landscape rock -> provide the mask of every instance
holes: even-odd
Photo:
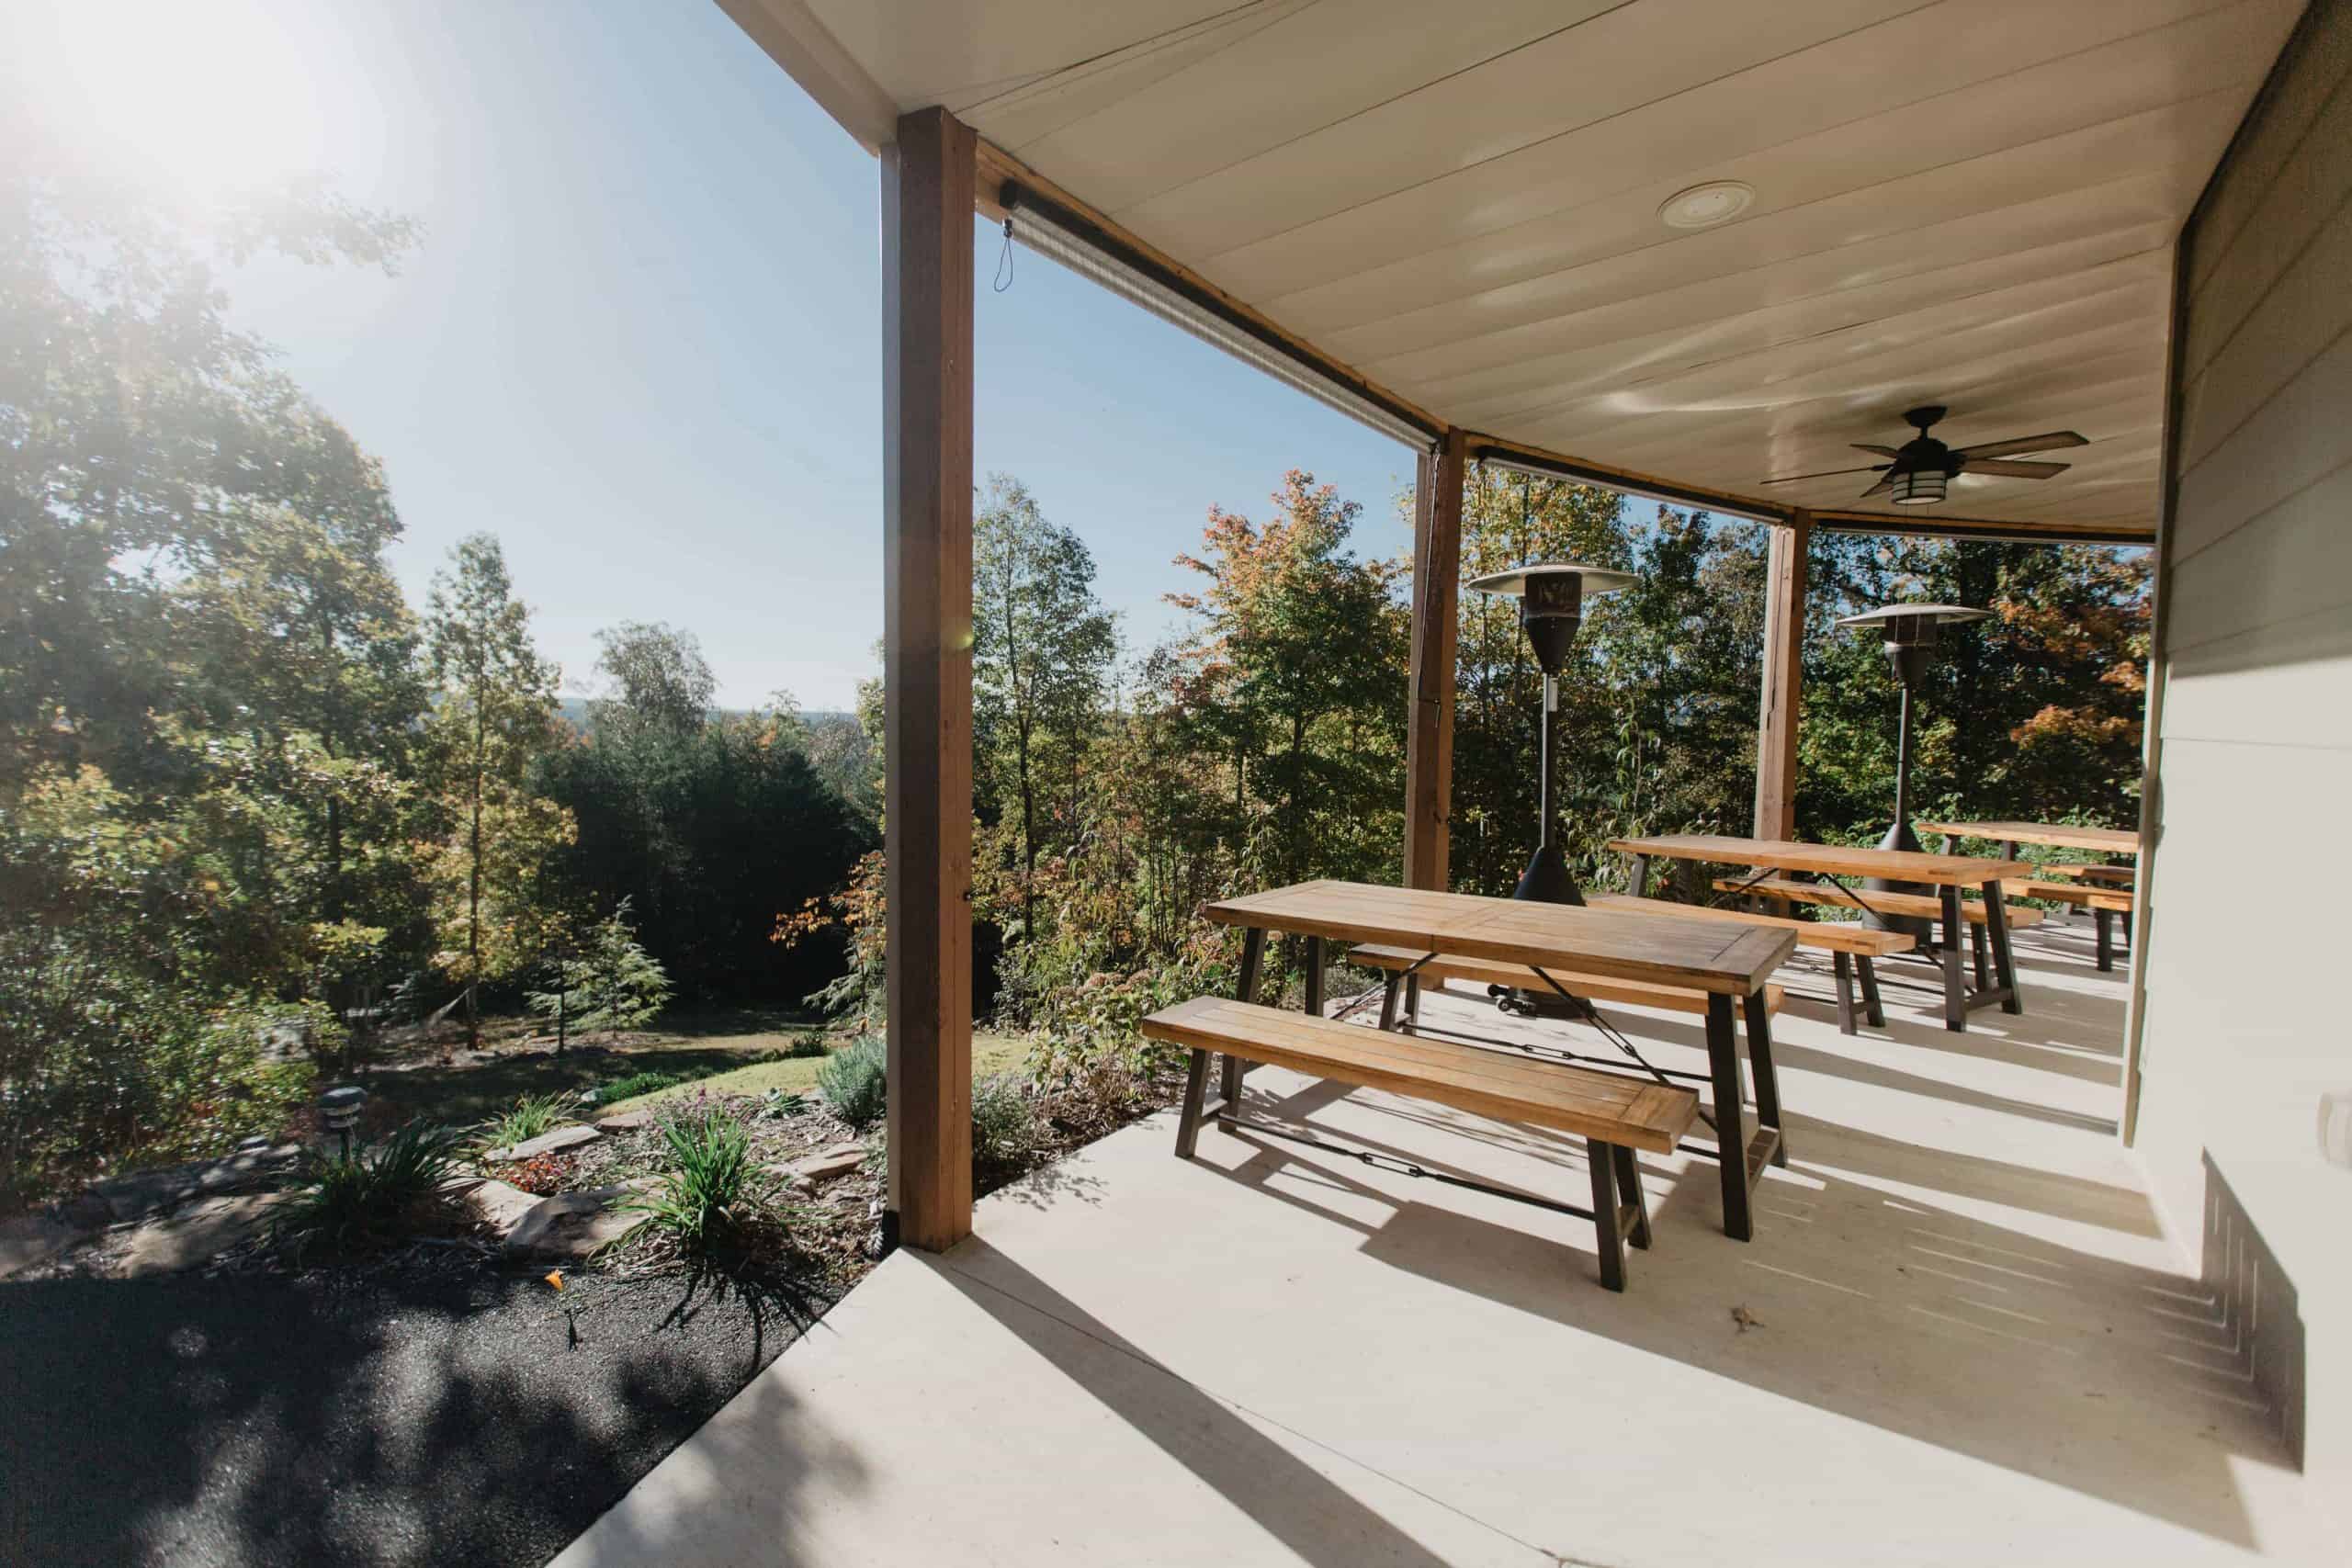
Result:
[[[503,1163],[526,1160],[594,1141],[602,1135],[594,1126],[575,1125],[560,1128],[517,1144],[488,1151],[483,1156],[486,1162]]]
[[[300,1156],[300,1145],[291,1144],[233,1154],[220,1158],[141,1171],[93,1185],[84,1196],[102,1201],[115,1221],[139,1221],[200,1198],[228,1195],[271,1184],[291,1170]]]
[[[48,1213],[34,1213],[0,1222],[0,1281],[47,1262],[89,1233],[86,1228],[64,1221]]]
[[[598,1120],[594,1123],[598,1132],[609,1134],[618,1134],[640,1130],[651,1125],[654,1117],[650,1111],[641,1111],[616,1113]]]
[[[539,1201],[506,1237],[506,1251],[511,1258],[578,1262],[622,1236],[643,1218],[640,1213],[617,1207],[624,1200],[653,1184],[651,1179],[640,1179],[622,1184],[578,1192],[557,1194]]]
[[[122,1277],[132,1278],[181,1271],[202,1264],[258,1234],[267,1223],[270,1213],[279,1200],[274,1193],[209,1199],[190,1205],[166,1217],[140,1225],[131,1234],[118,1269]]]
[[[831,1180],[856,1171],[865,1164],[865,1151],[862,1144],[847,1143],[831,1147],[796,1162],[789,1168],[791,1176],[817,1183]]]
[[[520,1224],[542,1201],[540,1197],[503,1181],[484,1180],[475,1185],[466,1195],[467,1203],[479,1218],[496,1232],[502,1239],[510,1235]]]

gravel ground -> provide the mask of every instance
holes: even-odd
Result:
[[[813,1303],[690,1287],[684,1279],[572,1276],[560,1293],[535,1273],[518,1275],[453,1260],[447,1269],[300,1278],[65,1279],[0,1285],[0,1557],[6,1564],[542,1564],[797,1337]]]

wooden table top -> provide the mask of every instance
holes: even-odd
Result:
[[[1918,829],[1964,837],[2132,854],[2141,852],[2140,836],[2136,831],[2092,827],[2012,821],[1947,822],[1918,822]]]
[[[2021,879],[2031,874],[2032,866],[2025,862],[1902,851],[1822,845],[1792,840],[1768,840],[1722,835],[1683,834],[1611,840],[1608,848],[1623,853],[1839,875],[1873,877],[1933,885],[1977,886],[1989,881]]]
[[[1201,911],[1211,921],[1351,942],[1389,943],[1422,951],[1536,965],[1549,971],[1573,971],[1739,997],[1755,994],[1794,949],[1797,933],[1703,919],[1616,913],[1580,907],[1408,889],[1331,880],[1318,880],[1207,903]]]

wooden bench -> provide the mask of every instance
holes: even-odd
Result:
[[[1652,1239],[1635,1152],[1671,1153],[1698,1117],[1696,1093],[1617,1075],[1377,1031],[1232,999],[1204,996],[1152,1014],[1140,1025],[1144,1038],[1189,1048],[1191,1056],[1175,1153],[1191,1159],[1204,1115],[1233,1122],[1239,1108],[1233,1103],[1204,1104],[1212,1053],[1441,1104],[1477,1115],[1554,1129],[1586,1138],[1601,1282],[1613,1292],[1624,1289],[1625,1244],[1646,1249]]]
[[[2136,869],[2131,866],[2052,863],[2035,868],[2041,876],[2085,880],[2129,891],[2136,882]]]
[[[1441,984],[1451,978],[1542,995],[1558,995],[1545,976],[1582,999],[1649,1007],[1705,1016],[1708,992],[1580,973],[1545,969],[1541,976],[1528,965],[1456,955],[1430,955],[1409,948],[1361,943],[1350,951],[1349,961],[1389,975],[1380,1027],[1393,1029],[1397,1016],[1399,982],[1410,982],[1416,1001],[1419,983]],[[1762,993],[1767,1014],[1780,1011],[1785,988],[1768,983]],[[1408,1004],[1408,1016],[1417,1016],[1417,1007]]]
[[[1857,1034],[1855,985],[1859,975],[1864,1017],[1872,1027],[1885,1028],[1886,1021],[1876,978],[1875,959],[1912,950],[1917,941],[1909,932],[1883,930],[1857,923],[1828,923],[1798,919],[1792,917],[1673,903],[1627,895],[1593,895],[1587,897],[1588,906],[1611,910],[1736,922],[1790,930],[1796,933],[1798,946],[1831,953],[1838,1025],[1843,1034]]]
[[[1736,878],[1718,878],[1714,885],[1718,890],[1740,892],[1784,902],[1798,902],[1934,920],[1941,919],[1941,903],[1938,897],[1846,887],[1838,885],[1770,879],[1750,883]],[[1958,900],[1962,920],[1969,930],[1976,982],[1980,989],[1990,985],[1988,940],[1985,930],[1986,909],[1983,900],[1963,896]],[[2010,931],[2041,924],[2044,912],[2030,907],[2007,903],[2005,897],[2003,914]]]
[[[2082,886],[2072,882],[2032,881],[2006,886],[2004,891],[2091,910],[2096,927],[2096,964],[2099,972],[2112,971],[2115,948],[2113,937],[2116,919],[2120,916],[2127,942],[2130,939],[2133,895],[2128,887]]]

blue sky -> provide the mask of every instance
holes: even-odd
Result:
[[[499,534],[542,639],[574,686],[589,676],[595,629],[623,619],[664,620],[696,631],[732,706],[785,688],[809,708],[844,707],[875,662],[882,613],[877,167],[707,0],[466,0],[335,5],[331,0],[18,1],[4,51],[36,73],[0,86],[28,91],[48,152],[128,159],[182,185],[315,169],[354,199],[420,218],[427,234],[398,276],[256,264],[232,281],[238,319],[284,349],[284,367],[384,463],[408,533],[393,562],[414,604],[453,540],[480,528]],[[1284,468],[1305,467],[1364,505],[1363,550],[1397,554],[1408,542],[1395,500],[1411,479],[1413,455],[1023,251],[1007,293],[992,292],[999,235],[978,220],[977,468],[1012,473],[1096,551],[1102,590],[1139,649],[1178,619],[1161,602],[1212,503],[1260,515]]]

